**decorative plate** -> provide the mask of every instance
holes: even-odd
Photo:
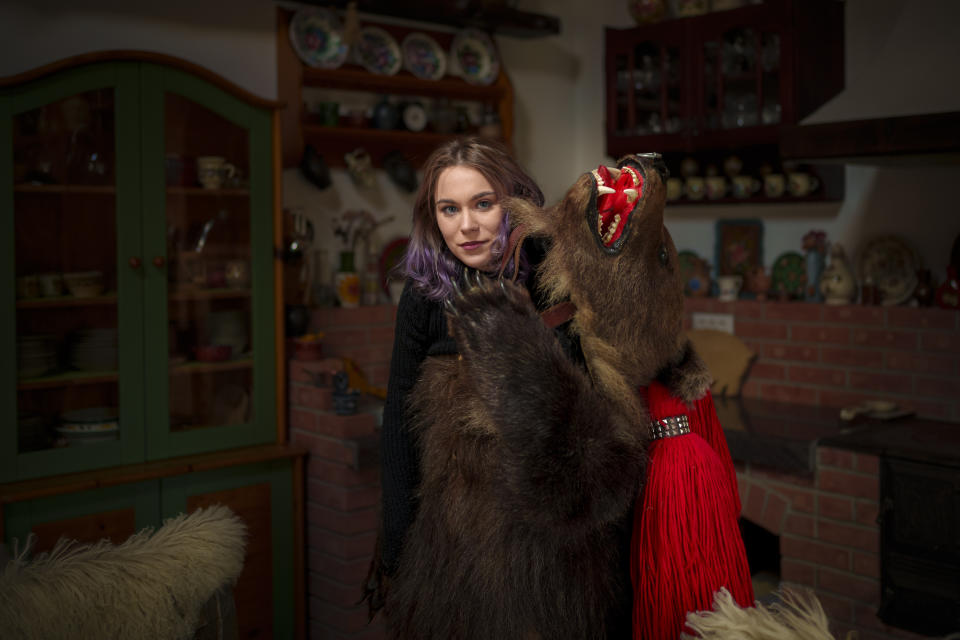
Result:
[[[381,28],[368,26],[361,29],[360,36],[355,48],[355,61],[371,72],[384,75],[395,75],[400,69],[403,61],[399,46],[392,36]]]
[[[395,239],[388,243],[381,253],[379,260],[379,274],[384,291],[389,294],[388,282],[392,274],[393,269],[403,260],[410,238],[404,237]]]
[[[888,306],[900,304],[906,301],[912,296],[918,281],[916,274],[918,263],[916,252],[899,236],[884,236],[870,240],[858,254],[858,269],[861,281],[872,280],[877,289],[881,292],[883,305]]]
[[[333,12],[323,9],[306,8],[297,11],[291,21],[289,31],[290,41],[295,51],[302,61],[312,67],[331,69],[341,66],[346,59],[349,48],[343,40],[339,20]]]
[[[433,38],[423,32],[413,32],[406,36],[401,45],[403,57],[403,67],[418,78],[430,80],[438,80],[443,76],[446,70],[446,54]]]
[[[791,298],[798,298],[803,297],[806,280],[806,272],[804,256],[797,252],[789,251],[780,255],[773,264],[772,271],[772,289],[776,294],[783,291]]]
[[[499,60],[493,42],[487,34],[477,29],[468,28],[458,32],[453,41],[451,49],[451,70],[471,84],[486,85],[492,84],[497,78],[499,74]]]

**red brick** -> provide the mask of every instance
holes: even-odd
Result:
[[[812,538],[815,534],[815,521],[812,517],[793,514],[789,514],[786,518],[784,528],[784,532],[799,536]]]
[[[294,405],[314,409],[325,411],[331,410],[333,405],[332,398],[333,389],[329,387],[324,388],[312,386],[298,385],[291,385],[290,389],[295,395]]]
[[[331,354],[336,347],[364,345],[369,344],[368,330],[366,327],[336,327],[326,330],[326,334],[323,340],[325,349],[329,347]]]
[[[788,377],[790,381],[794,382],[819,385],[824,386],[845,386],[846,382],[846,371],[839,369],[835,369],[823,367],[814,367],[798,365],[791,365],[788,371]]]
[[[858,552],[854,552],[852,557],[853,563],[853,570],[856,574],[876,579],[880,579],[880,560],[878,555]]]
[[[362,558],[354,560],[346,560],[314,550],[308,550],[307,561],[309,570],[330,579],[345,583],[361,584],[368,572],[370,564],[370,558]]]
[[[884,359],[884,355],[882,351],[874,349],[830,347],[822,347],[820,351],[821,355],[821,361],[826,364],[839,365],[849,367],[861,367],[866,368],[879,369],[883,367]]]
[[[759,525],[763,514],[763,509],[766,498],[767,491],[759,486],[755,485],[751,487],[747,501],[742,504],[742,512],[749,520]]]
[[[871,527],[855,525],[849,525],[820,519],[817,524],[818,539],[827,542],[851,547],[857,550],[879,553],[880,541],[879,529],[875,526]]]
[[[370,413],[358,413],[350,415],[338,415],[331,413],[324,413],[319,416],[314,426],[315,432],[336,438],[348,439],[371,435],[375,433],[376,427],[376,416]]]
[[[838,597],[830,593],[817,589],[816,595],[828,617],[831,621],[830,627],[833,632],[839,632],[840,627],[837,623],[838,621],[848,623],[852,621],[853,617],[853,604],[848,598]]]
[[[787,326],[782,323],[746,320],[736,321],[735,328],[736,337],[751,339],[787,339]]]
[[[885,348],[908,349],[916,350],[919,342],[917,333],[909,331],[892,331],[880,329],[856,329],[851,332],[851,340],[853,344],[874,347]]]
[[[850,340],[850,329],[845,327],[829,326],[809,326],[799,325],[790,327],[790,337],[792,341],[837,344],[848,344]]]
[[[886,307],[887,326],[895,327],[952,330],[956,330],[958,326],[957,321],[958,315],[957,311],[932,308],[926,309],[907,307]]]
[[[749,369],[749,377],[753,379],[784,380],[786,377],[786,367],[779,364],[761,361],[756,361]]]
[[[878,456],[868,454],[858,453],[855,457],[854,467],[856,471],[869,474],[875,474],[879,473],[879,460]]]
[[[783,498],[771,492],[767,496],[762,515],[757,524],[759,524],[772,533],[779,535],[782,531],[784,527],[784,517],[787,511],[788,505],[787,501]]]
[[[836,520],[852,521],[854,512],[853,505],[853,501],[849,498],[824,495],[818,495],[818,515],[828,518]]]
[[[790,499],[792,510],[801,513],[809,513],[811,514],[815,512],[815,492],[813,491],[781,486],[777,486],[777,492],[784,495]]]
[[[838,493],[842,495],[876,500],[880,493],[880,479],[876,476],[868,476],[831,469],[820,469],[817,474],[817,488],[828,493]]]
[[[885,368],[889,370],[897,370],[928,374],[953,375],[957,374],[957,359],[953,357],[932,355],[923,353],[892,351],[886,351],[885,356]]]
[[[841,323],[855,325],[873,325],[882,326],[884,322],[884,318],[883,309],[876,307],[868,307],[852,305],[843,305],[831,306],[824,306],[823,315],[823,321],[827,323]]]
[[[869,400],[890,399],[888,398],[882,398],[876,395],[863,392],[846,391],[846,390],[837,391],[825,389],[820,389],[820,402],[822,406],[827,407],[837,407],[835,408],[849,407],[861,404]]]
[[[748,377],[743,383],[741,387],[741,396],[747,398],[758,398],[762,397],[761,385],[761,381],[752,380]]]
[[[850,470],[854,469],[854,454],[848,451],[827,447],[818,447],[817,452],[818,460],[820,465],[845,469]]]
[[[378,505],[381,491],[379,486],[365,487],[341,487],[312,479],[307,479],[307,500],[325,506],[344,511],[350,511]]]
[[[331,484],[347,487],[354,487],[370,485],[379,486],[380,478],[380,468],[376,467],[358,470],[347,464],[335,462],[314,457],[309,457],[307,465],[307,477]]]
[[[684,311],[687,315],[693,312],[711,312],[715,311],[715,307],[720,305],[714,298],[702,298],[686,297],[684,301]]]
[[[298,430],[315,432],[320,415],[314,410],[296,408],[291,406],[289,414],[289,424],[292,429]]]
[[[314,311],[313,320],[313,325],[326,332],[333,328],[340,327],[352,327],[389,324],[394,323],[396,308],[392,305],[374,305],[351,309],[343,308],[327,308]]]
[[[871,373],[852,371],[849,374],[849,382],[851,388],[883,392],[909,394],[913,392],[914,388],[914,384],[913,377],[908,375],[887,374],[879,373]]]
[[[817,362],[820,358],[818,348],[813,346],[803,346],[787,344],[764,344],[759,352],[761,359],[768,361],[773,360],[789,360],[811,362]]]
[[[915,379],[915,394],[922,396],[949,399],[953,399],[960,398],[960,378],[934,377],[925,377],[917,376]]]
[[[876,526],[879,510],[879,506],[877,500],[857,500],[855,504],[855,521],[860,524],[870,526]]]
[[[343,364],[341,360],[337,358],[326,358],[326,359],[315,361],[301,361],[293,359],[289,361],[290,380],[294,382],[300,382],[314,384],[331,384],[327,379],[332,376],[332,374],[343,369]]]
[[[879,593],[880,589],[879,582],[873,579],[855,576],[849,573],[822,568],[818,570],[817,584],[819,589],[845,596],[856,601],[871,603],[879,602]]]
[[[379,521],[379,508],[375,507],[346,511],[325,507],[313,502],[309,502],[306,509],[307,513],[306,519],[309,525],[315,525],[338,533],[347,534],[365,533],[377,530]]]
[[[938,331],[923,331],[921,344],[924,351],[960,353],[960,335],[955,331],[948,332]]]
[[[385,344],[392,345],[394,340],[394,327],[392,326],[378,327],[373,327],[368,330],[368,339],[371,344]]]
[[[836,546],[786,535],[781,535],[780,544],[781,555],[785,558],[791,558],[833,568],[847,570],[850,566],[850,551]]]
[[[346,536],[316,527],[312,527],[307,530],[308,545],[311,549],[337,557],[349,560],[364,558],[371,558],[374,550],[376,537],[375,533],[350,535]]]
[[[754,300],[739,300],[735,305],[733,311],[736,322],[743,319],[754,319],[758,320],[764,317],[765,307],[767,303]]]
[[[794,322],[820,322],[822,319],[824,306],[819,304],[803,303],[774,303],[766,305],[765,314],[766,319],[780,321],[787,323]]]
[[[803,585],[814,588],[816,575],[815,565],[790,559],[786,559],[781,562],[781,572],[780,577],[782,581]]]
[[[775,384],[761,384],[761,395],[764,399],[813,405],[818,404],[818,393],[816,389]]]
[[[356,457],[356,448],[346,441],[313,434],[299,429],[291,429],[291,438],[294,442],[305,445],[309,448],[311,456],[315,456],[333,461],[351,464],[355,463]]]

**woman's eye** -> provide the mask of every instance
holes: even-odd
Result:
[[[489,200],[482,200],[477,202],[477,205],[476,205],[478,209],[488,209],[492,207],[493,206],[493,202]]]
[[[452,205],[447,205],[440,208],[440,212],[445,215],[451,216],[457,214],[457,208]]]

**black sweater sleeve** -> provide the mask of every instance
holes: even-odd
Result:
[[[382,519],[383,523],[382,558],[384,574],[391,575],[395,573],[406,533],[416,514],[416,490],[420,480],[419,455],[415,439],[409,428],[406,409],[408,396],[418,377],[420,368],[431,345],[440,338],[442,312],[439,303],[431,302],[415,292],[408,281],[399,302],[396,316],[394,341],[381,436]]]

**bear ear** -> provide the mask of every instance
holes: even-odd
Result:
[[[510,212],[510,222],[512,227],[516,227],[522,224],[526,227],[528,234],[539,236],[549,235],[549,223],[550,217],[546,209],[528,200],[520,198],[507,198],[502,205]]]

